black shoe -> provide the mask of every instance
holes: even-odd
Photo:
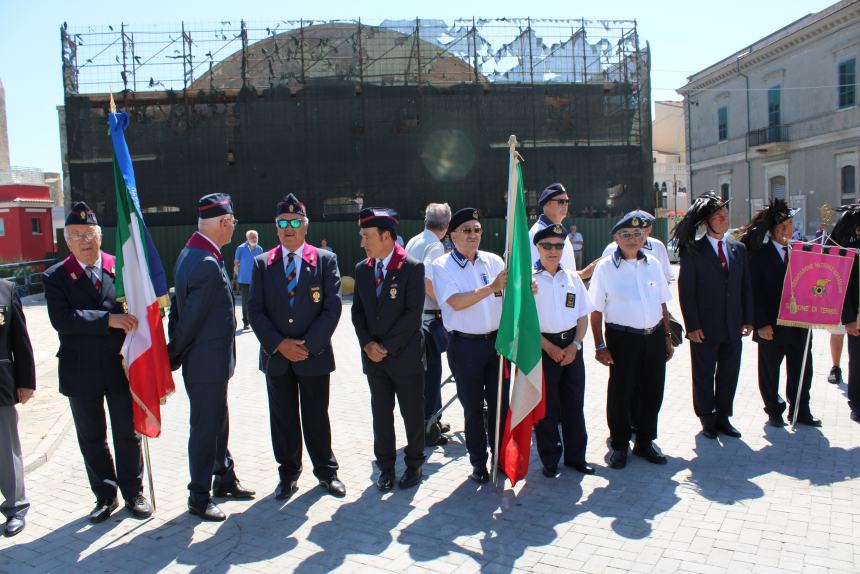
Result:
[[[4,534],[5,537],[11,537],[16,535],[24,529],[25,525],[25,520],[23,515],[13,515],[7,519],[7,521],[5,525]]]
[[[850,415],[851,420],[855,422],[860,422],[860,412],[853,410],[851,410]]]
[[[291,480],[289,481],[280,481],[277,486],[274,493],[276,500],[286,500],[290,498],[297,490],[297,480]]]
[[[218,522],[226,520],[226,516],[215,503],[210,500],[203,504],[195,504],[189,497],[188,504],[188,509],[191,514],[198,516],[205,521]]]
[[[571,463],[565,462],[564,466],[572,468],[583,474],[587,474],[590,475],[595,474],[595,468],[587,462]]]
[[[392,489],[394,485],[395,476],[395,472],[393,468],[389,469],[381,470],[379,475],[376,481],[376,486],[379,491],[384,492],[388,491]]]
[[[552,465],[550,466],[543,466],[542,471],[543,475],[548,478],[553,478],[558,476],[558,469],[557,465]]]
[[[147,518],[151,516],[153,511],[149,502],[140,493],[132,498],[125,500],[125,505],[136,518]]]
[[[626,466],[627,462],[627,450],[613,450],[609,460],[609,466],[614,469],[622,469]]]
[[[715,427],[711,423],[705,424],[703,423],[701,434],[709,439],[716,439],[718,435],[717,436],[717,431]]]
[[[486,466],[480,467],[473,467],[473,470],[469,477],[471,480],[479,484],[483,484],[489,482],[490,476]]]
[[[244,323],[243,324],[243,330],[248,330],[250,327],[250,323],[246,322]]]
[[[89,518],[92,523],[101,523],[108,519],[111,514],[119,505],[115,497],[110,499],[102,499],[98,500],[95,508],[90,513]]]
[[[216,483],[213,487],[213,497],[220,497],[218,498],[231,497],[240,500],[249,500],[254,498],[255,494],[254,490],[244,488],[237,478],[230,485],[225,485],[222,483]]]
[[[346,493],[345,485],[335,476],[327,480],[320,480],[319,485],[323,487],[333,496],[339,498],[345,497]]]
[[[821,427],[823,422],[810,414],[808,415],[802,415],[798,416],[796,423],[801,425],[815,427]]]
[[[742,436],[740,432],[732,425],[726,416],[717,422],[716,427],[719,431],[728,436],[736,438],[740,438]]]
[[[653,443],[649,442],[644,445],[635,444],[632,452],[636,456],[644,458],[650,463],[662,465],[667,463],[667,458],[656,450]]]
[[[414,468],[407,468],[401,477],[398,485],[400,489],[406,489],[419,485],[422,479],[422,467]]]
[[[827,378],[828,383],[839,385],[843,383],[842,372],[840,366],[833,366]]]
[[[774,427],[781,428],[787,426],[781,414],[770,414],[768,420],[768,424]]]

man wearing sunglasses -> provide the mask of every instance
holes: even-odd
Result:
[[[666,303],[671,299],[668,284],[657,260],[643,251],[646,223],[637,211],[623,216],[611,230],[617,248],[610,258],[601,259],[595,268],[588,290],[595,309],[590,316],[597,361],[609,367],[609,380],[607,396],[607,416],[611,442],[610,468],[620,469],[626,467],[629,443],[632,436],[631,419],[637,422],[636,440],[632,453],[656,464],[666,464],[667,460],[651,442],[657,437],[658,416],[663,397],[666,363],[673,354]]]
[[[499,365],[499,357],[495,349],[495,339],[502,312],[502,291],[506,285],[507,275],[503,260],[497,255],[479,250],[482,229],[478,211],[473,208],[464,208],[454,213],[448,228],[454,247],[453,251],[433,261],[433,288],[441,308],[443,323],[450,334],[447,358],[456,382],[458,396],[464,411],[466,444],[472,468],[471,479],[480,484],[489,482],[487,445],[493,446],[498,427],[496,417]],[[508,390],[506,385],[502,395],[501,421],[507,420]],[[484,423],[484,402],[488,405],[486,429]]]
[[[653,223],[655,219],[653,215],[643,210],[636,210],[636,213],[645,224],[643,230],[644,238],[643,249],[644,253],[651,255],[657,259],[668,283],[673,279],[669,258],[668,251],[664,243],[655,237],[651,237],[651,233],[653,229]],[[611,257],[617,247],[616,243],[612,240],[605,248],[601,256],[603,258]]]
[[[539,253],[533,241],[537,232],[551,225],[561,225],[568,213],[569,197],[562,183],[553,183],[541,192],[538,203],[544,211],[529,231],[529,238],[532,243],[531,247],[532,265],[539,260]],[[570,242],[565,240],[560,264],[564,268],[574,271],[577,269],[573,246]]]
[[[278,465],[279,481],[275,491],[275,499],[286,500],[297,490],[297,482],[302,470],[302,436],[319,484],[335,497],[344,497],[347,490],[336,474],[339,467],[331,447],[331,428],[328,414],[330,375],[335,369],[331,338],[341,315],[340,278],[335,254],[305,243],[309,222],[305,205],[292,192],[277,203],[275,224],[280,245],[255,258],[249,297],[249,314],[252,327],[260,343],[260,369],[266,374],[273,452]]]

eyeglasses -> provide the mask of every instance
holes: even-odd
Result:
[[[625,240],[628,240],[632,238],[638,238],[642,237],[643,233],[642,232],[637,230],[638,231],[636,231],[632,233],[628,232],[624,232],[618,233],[619,237],[620,237]]]
[[[568,205],[570,201],[569,199],[552,199],[548,201],[554,201],[558,203],[560,204],[558,205]]]
[[[537,244],[547,250],[553,250],[562,251],[564,248],[564,243],[557,243],[541,242]]]
[[[464,234],[467,235],[476,234],[480,235],[483,231],[481,227],[477,227],[471,228],[472,227],[467,227],[459,230],[459,232]]]
[[[69,237],[70,240],[78,242],[84,240],[90,241],[96,238],[99,234],[94,231],[84,233],[80,234],[74,233],[76,234],[70,234]]]
[[[276,221],[277,226],[281,229],[286,229],[289,227],[296,229],[300,228],[303,222],[299,217],[295,219],[289,219],[291,220],[284,219],[280,219]]]
[[[234,216],[233,218],[224,218],[223,221],[226,221],[230,223],[235,226],[236,225],[238,224],[238,218],[237,220]]]

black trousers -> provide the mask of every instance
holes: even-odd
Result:
[[[794,412],[803,357],[803,349],[806,341],[807,329],[776,326],[774,330],[774,339],[770,341],[758,340],[758,366],[759,388],[764,404],[764,411],[770,415],[780,415],[786,410],[786,402],[779,394],[779,382],[780,366],[785,358],[787,375],[786,386],[786,396],[789,406],[789,416]],[[812,364],[811,343],[807,353],[806,370],[803,381],[798,416],[805,416],[811,414],[809,406],[813,364]]]
[[[90,486],[97,499],[111,499],[116,497],[118,487],[124,499],[130,499],[142,492],[143,462],[140,437],[134,432],[132,400],[130,392],[126,387],[120,390],[110,390],[103,396],[95,399],[68,397],[74,421],[79,445],[85,464]],[[116,462],[115,466],[108,445],[104,404],[106,399],[110,416]]]
[[[498,393],[499,357],[495,349],[495,339],[468,339],[452,334],[450,338],[447,354],[450,369],[455,377],[458,397],[464,411],[466,444],[472,466],[477,467],[485,466],[488,460],[487,447],[493,448],[498,425],[496,418],[496,410]],[[507,418],[509,398],[509,383],[506,379],[503,386],[501,410],[502,425]],[[487,409],[486,428],[484,421],[484,409],[486,403]]]
[[[228,449],[229,427],[229,416],[227,404],[227,380],[215,382],[193,381],[184,381],[190,404],[190,429],[188,445],[189,468],[191,480],[188,486],[192,502],[199,505],[204,504],[209,501],[213,475],[215,480],[225,487],[232,485],[236,480],[233,461]]]
[[[637,443],[646,444],[657,437],[658,416],[663,399],[666,363],[666,339],[663,329],[659,328],[648,335],[628,333],[606,327],[606,344],[615,362],[609,367],[609,379],[607,399],[607,416],[612,450],[627,450],[632,435],[630,423],[632,418],[637,424]],[[635,405],[632,400],[635,393],[637,399]]]
[[[424,382],[424,417],[425,421],[430,419],[433,415],[441,409],[442,358],[432,334],[425,330],[424,333],[424,345],[426,365],[426,369],[423,376]]]
[[[847,393],[849,405],[851,410],[860,412],[860,337],[847,335],[848,361],[848,386]]]
[[[331,430],[328,412],[330,384],[330,375],[310,376],[297,376],[291,365],[283,376],[266,376],[269,405],[271,438],[275,458],[279,466],[278,470],[281,481],[297,480],[302,471],[302,437],[313,465],[314,475],[321,480],[330,480],[336,476],[339,466],[331,447]]]
[[[249,294],[250,284],[239,283],[239,289],[241,297],[242,317],[243,325],[250,325],[248,310],[248,298]]]
[[[580,350],[572,363],[562,367],[544,352],[542,356],[542,363],[546,396],[546,416],[534,427],[538,454],[544,466],[557,466],[563,453],[565,463],[572,464],[584,463],[587,443],[587,434],[583,410],[584,404],[585,374],[583,356]],[[562,428],[559,436],[559,424]]]
[[[737,388],[741,359],[742,346],[740,336],[733,340],[713,341],[706,340],[701,343],[690,342],[693,389],[693,402],[695,414],[700,418],[709,420],[715,417],[731,417],[733,413],[733,402]]]
[[[424,425],[424,407],[423,370],[407,376],[387,373],[384,367],[380,366],[367,375],[371,396],[374,439],[374,452],[379,470],[393,470],[396,462],[396,442],[393,413],[396,399],[405,425],[407,444],[404,450],[405,463],[408,468],[417,468],[423,465],[425,440]]]

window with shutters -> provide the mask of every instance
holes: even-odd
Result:
[[[856,195],[856,166],[852,165],[845,165],[840,170],[840,186],[842,201],[845,202],[853,202]]]
[[[769,193],[771,199],[785,199],[786,183],[786,177],[779,175],[781,176],[776,176],[769,179]]]

